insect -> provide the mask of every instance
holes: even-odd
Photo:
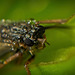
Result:
[[[40,50],[44,48],[45,48],[45,44],[46,42],[49,46],[49,42],[48,44],[45,33],[45,30],[52,28],[69,28],[65,26],[63,26],[55,25],[59,23],[60,24],[64,23],[68,20],[60,20],[62,19],[54,20],[49,20],[41,21],[37,21],[33,19],[30,20],[25,21],[13,22],[7,22],[3,20],[0,26],[0,42],[2,43],[6,43],[3,45],[5,45],[11,48],[11,50],[13,53],[13,55],[9,57],[9,58],[4,61],[0,61],[0,68],[2,68],[2,67],[10,62],[15,59],[22,55],[26,54],[24,53],[28,53],[32,56],[26,61],[25,66],[25,68],[27,72],[28,75],[31,75],[28,65],[32,60],[33,59],[35,58],[35,54],[36,50]],[[43,26],[40,24],[51,24],[49,23],[54,23],[54,25],[52,26]],[[4,50],[0,55],[0,56],[4,54],[9,52],[9,50]]]

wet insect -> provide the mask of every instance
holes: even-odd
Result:
[[[1,23],[0,28],[0,39],[1,45],[3,42],[5,46],[10,47],[12,52],[13,52],[13,55],[9,57],[9,58],[4,61],[1,60],[0,63],[0,68],[7,64],[13,60],[17,58],[21,55],[25,55],[23,54],[28,53],[31,55],[31,59],[30,57],[25,64],[25,68],[27,72],[28,75],[31,75],[30,71],[28,67],[28,65],[32,60],[33,59],[35,58],[35,52],[36,50],[40,50],[44,48],[45,48],[45,44],[46,42],[49,46],[49,42],[48,44],[46,37],[45,32],[46,29],[55,28],[69,28],[65,26],[62,26],[56,25],[56,23],[59,24],[57,23],[61,24],[66,22],[68,20],[59,20],[61,19],[57,20],[53,20],[39,21],[37,22],[36,20],[32,19],[27,21],[13,22],[7,22],[3,20]],[[9,52],[9,50],[4,50],[6,49],[2,50],[2,52],[0,52],[0,56],[2,56],[4,54]],[[50,23],[54,23],[54,25],[52,26],[43,26],[40,24],[48,24]]]

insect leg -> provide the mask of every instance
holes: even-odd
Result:
[[[28,60],[25,64],[25,68],[27,72],[27,75],[31,75],[31,73],[29,69],[28,64],[30,64],[35,57],[35,55],[34,55],[29,59]]]
[[[47,41],[45,34],[42,36],[45,38],[42,39],[38,38],[38,42],[39,41],[41,45],[39,46],[43,46],[41,47],[45,46],[45,42],[46,43],[49,45],[50,45]]]
[[[68,21],[64,19],[60,19],[54,20],[56,19],[52,20],[48,20],[38,21],[37,24],[45,24],[54,23],[58,23],[62,24]]]
[[[15,54],[4,61],[0,64],[0,68],[4,67],[4,66],[13,60],[17,58],[18,58],[20,53],[19,52]]]
[[[20,53],[18,58],[16,62],[18,64],[20,64],[22,61],[23,54],[21,53]]]

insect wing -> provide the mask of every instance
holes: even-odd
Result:
[[[9,45],[11,44],[5,43],[4,42],[1,36],[2,36],[2,30],[4,26],[0,23],[0,57],[7,53],[11,51],[11,47]]]
[[[8,44],[0,42],[0,57],[7,53],[11,51],[11,47],[9,46],[8,45]]]

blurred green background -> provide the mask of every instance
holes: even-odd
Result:
[[[5,18],[3,19],[8,19],[19,20],[33,18],[40,20],[45,19],[49,19],[62,18],[66,18],[70,16],[75,13],[75,1],[73,0],[69,1],[71,0],[1,0],[0,3],[0,19]]]
[[[48,30],[46,31],[46,35],[48,42],[52,45],[48,46],[47,44],[45,49],[40,51],[40,53],[37,53],[36,56],[35,60],[33,61],[31,65],[28,66],[30,66],[31,74],[34,75],[75,75],[75,29],[70,30],[62,29],[50,29],[52,30]],[[3,19],[17,20],[21,20],[33,18],[37,20],[37,21],[39,20],[56,19],[66,19],[73,15],[74,13],[75,15],[75,1],[73,0],[3,0],[1,1],[0,2],[0,20]],[[20,75],[26,75],[26,72],[23,66],[24,66],[23,64],[17,65],[16,64],[11,62],[7,66],[2,69],[0,69],[0,75],[7,75],[9,74],[14,75],[12,74],[17,75],[15,74]],[[74,21],[74,26],[75,24],[75,19]],[[68,22],[67,25],[69,24]]]

